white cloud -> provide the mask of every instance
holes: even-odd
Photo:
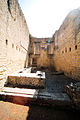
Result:
[[[54,35],[55,30],[59,28],[59,27],[62,23],[67,14],[73,9],[78,8],[80,4],[80,0],[22,0],[22,1],[21,5],[27,21],[30,32],[33,36],[40,37],[46,37],[50,36],[48,37],[52,36],[53,33]],[[35,2],[32,2],[33,1]]]

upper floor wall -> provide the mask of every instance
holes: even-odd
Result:
[[[30,59],[30,63],[28,64],[32,65],[34,61],[34,57],[35,58],[36,64],[37,66],[42,67],[40,66],[45,67],[49,67],[50,65],[50,60],[52,59],[54,50],[54,44],[52,39],[50,38],[37,38],[31,37],[30,42],[30,53],[29,51]]]
[[[63,22],[63,23],[59,29],[59,30],[56,31],[54,35],[54,42],[55,46],[54,57],[53,63],[54,61],[54,65],[57,71],[58,70],[64,71],[65,74],[73,78],[73,79],[80,80],[80,9],[76,9],[72,11],[71,11],[68,15]]]

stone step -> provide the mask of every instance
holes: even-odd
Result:
[[[39,90],[32,89],[28,89],[18,88],[14,88],[4,87],[2,91],[8,93],[16,93],[17,94],[18,93],[23,94],[27,94],[31,95],[36,94],[37,95],[39,91]]]
[[[30,102],[35,104],[48,105],[55,106],[53,105],[62,106],[68,106],[70,107],[72,103],[72,102],[66,93],[51,93],[47,92],[44,90],[28,89],[14,88],[4,87],[2,91],[0,92],[0,96],[2,99],[3,100],[9,101],[14,103],[19,104],[25,105],[26,103],[30,103]]]

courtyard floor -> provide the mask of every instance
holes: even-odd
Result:
[[[69,110],[63,109],[56,107],[55,108],[50,106],[51,107],[47,106],[41,106],[34,104],[36,105],[29,104],[31,105],[25,106],[19,105],[7,102],[0,101],[0,120],[80,120],[80,112],[78,111],[73,110],[71,109]],[[62,74],[60,75],[56,75],[52,74],[49,70],[42,70],[46,72],[46,73],[45,89],[44,90],[50,93],[63,93],[67,92],[65,90],[66,85],[71,83],[72,81],[73,83],[73,80],[69,78]]]

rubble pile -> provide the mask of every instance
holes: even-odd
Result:
[[[67,93],[76,105],[80,106],[80,82],[75,82],[77,83],[71,83],[71,84],[66,86],[66,91]]]

